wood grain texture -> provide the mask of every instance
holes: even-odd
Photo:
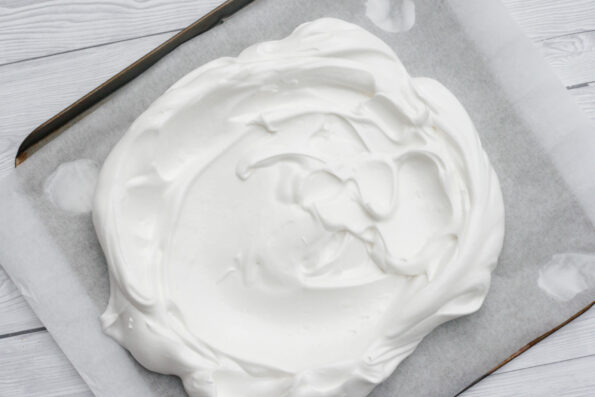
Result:
[[[569,90],[570,94],[574,97],[577,103],[590,118],[592,120],[595,122],[595,83],[586,86]]]
[[[25,396],[29,397],[70,396],[92,396],[87,386],[63,354],[48,332],[39,332],[4,339],[0,339],[0,396]]]
[[[6,334],[17,332],[29,329],[41,327],[42,325],[38,319],[3,269],[0,266],[0,336]]]
[[[0,64],[11,63],[0,67],[0,178],[12,165],[17,146],[26,134],[40,123],[172,35],[222,0],[59,0],[51,1],[29,0],[0,0]],[[465,396],[541,396],[550,395],[595,396],[592,372],[595,373],[595,315],[592,311],[539,344],[467,392]],[[566,86],[574,86],[595,80],[595,0],[502,0],[521,27],[534,41]],[[46,331],[0,339],[0,396],[19,396],[90,395],[87,387]],[[40,323],[0,269],[0,335],[3,329],[13,332],[38,327]],[[595,84],[569,90],[579,105],[595,120]]]
[[[575,357],[567,353],[568,346],[573,350],[585,346],[593,350],[593,333],[595,310],[592,310],[561,331],[566,334],[556,334],[533,348],[512,362],[496,374],[489,377],[465,393],[463,397],[518,396],[593,396],[595,378],[590,370],[595,368],[595,355],[579,355]],[[85,395],[88,389],[46,331],[0,340],[0,395],[30,396]],[[18,377],[8,379],[8,374],[18,370]],[[28,379],[36,379],[36,382],[27,382]],[[574,337],[578,338],[572,343]]]
[[[589,31],[545,40],[541,42],[537,43],[546,59],[566,87],[574,86],[586,82],[595,82],[595,31]]]
[[[561,397],[565,396],[580,397],[592,397],[595,393],[595,356],[589,356],[541,366],[491,375],[460,396],[467,397],[485,397],[489,396],[508,397],[516,397],[520,396],[527,397],[535,396],[536,397],[551,396]]]
[[[156,34],[180,30],[221,3],[221,0],[150,0],[146,1],[136,0],[100,0],[90,1],[68,0],[22,2],[20,1],[0,2],[0,65],[44,56]]]
[[[556,363],[589,356],[595,356],[595,309],[593,308],[581,316],[523,354],[516,358],[495,373],[504,373]]]
[[[0,85],[2,92],[0,96],[0,178],[14,167],[14,159],[18,145],[26,135],[38,125],[152,49],[176,33],[166,33],[78,51],[74,54],[68,53],[0,67]]]
[[[521,28],[533,41],[538,41],[560,36],[595,30],[595,2],[592,0],[502,0],[502,1]]]

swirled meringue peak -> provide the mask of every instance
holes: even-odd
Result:
[[[436,80],[410,77],[393,51],[384,42],[356,25],[333,19],[322,19],[301,25],[285,39],[252,45],[235,58],[219,58],[189,73],[170,88],[137,119],[110,154],[102,168],[94,202],[94,224],[108,262],[111,286],[110,302],[101,319],[105,332],[124,346],[149,370],[180,376],[189,395],[208,397],[271,397],[364,396],[388,376],[428,333],[443,322],[476,311],[484,301],[502,244],[504,228],[503,204],[499,183],[467,114],[455,97]]]

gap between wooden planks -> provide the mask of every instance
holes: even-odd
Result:
[[[70,0],[46,1],[2,0],[0,4],[0,49],[0,85],[0,124],[0,177],[11,167],[16,146],[31,129],[198,17],[201,9],[207,10],[218,4],[220,0],[155,0],[146,2],[123,0],[84,2]],[[593,0],[503,0],[519,24],[541,49],[565,86],[573,87],[570,92],[591,117],[595,119],[595,86],[589,83],[595,81],[595,6]],[[557,363],[575,360],[579,353],[591,352],[594,343],[591,337],[595,320],[591,317],[570,325],[583,325],[587,328],[572,328],[561,341],[555,335],[506,366],[507,370],[482,382],[480,390],[486,395],[485,385],[510,372],[517,378],[505,378],[512,385],[527,368],[521,359],[544,360],[532,356],[540,354],[555,361],[545,365],[555,368]],[[70,384],[73,369],[57,348],[47,333],[40,332],[4,338],[12,342],[0,341],[0,356],[13,358],[11,362],[33,364],[46,359],[36,358],[34,363],[30,362],[34,356],[19,355],[25,346],[46,347],[54,355],[51,367],[58,374],[71,374],[69,378],[49,378],[39,395],[85,393],[86,388],[79,385],[71,388]],[[5,280],[4,272],[0,270],[0,328],[8,332],[21,332],[37,328],[41,325],[9,280]],[[35,395],[36,391],[25,385],[20,385],[26,395]],[[552,379],[569,367],[565,365],[553,371]],[[37,374],[35,367],[29,367],[29,374]],[[582,358],[580,369],[589,367]],[[9,352],[5,350],[9,345],[17,347]],[[546,379],[540,381],[538,387],[548,383]],[[7,381],[0,376],[0,385]],[[0,395],[5,394],[1,385]],[[37,341],[28,345],[26,341]]]

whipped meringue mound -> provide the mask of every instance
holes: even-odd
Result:
[[[486,296],[503,240],[504,213],[500,186],[467,113],[453,95],[435,80],[410,77],[393,51],[379,39],[356,25],[326,18],[301,25],[285,39],[252,45],[235,58],[221,58],[208,63],[180,79],[138,118],[109,155],[101,171],[94,201],[93,221],[108,262],[111,290],[109,304],[101,319],[105,332],[127,348],[142,365],[156,372],[179,375],[191,397],[268,397],[365,396],[413,351],[422,338],[443,322],[478,310]]]

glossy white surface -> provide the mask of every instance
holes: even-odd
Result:
[[[33,0],[1,0],[0,25],[3,54],[8,58],[0,60],[0,119],[4,127],[0,131],[0,175],[10,166],[17,148],[25,133],[168,37],[212,6],[217,0],[189,0],[133,2],[127,0],[75,2],[67,0],[49,2]],[[591,375],[595,370],[595,363],[590,359],[595,353],[595,316],[590,313],[585,315],[510,363],[496,374],[489,377],[464,395],[498,396],[539,395],[590,396],[595,388]],[[590,115],[595,116],[595,86],[588,83],[595,80],[593,33],[595,26],[595,1],[589,0],[504,0],[512,15],[539,48],[583,109]],[[88,395],[86,386],[46,333],[42,332],[0,338],[0,394],[13,396]],[[42,326],[0,268],[0,327],[2,335],[35,329]]]
[[[422,338],[441,323],[479,309],[486,295],[504,235],[504,211],[499,184],[468,115],[453,95],[436,80],[410,77],[392,50],[379,39],[356,25],[329,18],[302,24],[285,39],[252,45],[235,58],[221,58],[208,63],[180,79],[137,119],[109,155],[101,171],[93,209],[94,226],[109,263],[111,300],[101,319],[105,332],[129,349],[137,360],[154,371],[178,374],[192,396],[365,396],[413,351]]]

